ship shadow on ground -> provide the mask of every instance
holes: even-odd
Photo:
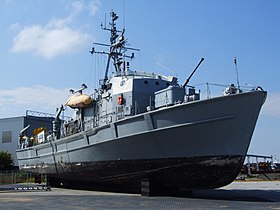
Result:
[[[280,202],[280,190],[231,190],[216,189],[212,190],[199,190],[193,191],[193,194],[188,196],[184,196],[184,194],[181,195],[183,196],[177,195],[174,196],[178,197],[186,197],[200,199],[220,200],[237,201],[258,202]]]
[[[189,198],[200,199],[219,200],[237,201],[258,202],[280,202],[280,189],[266,190],[256,190],[248,189],[250,190],[242,189],[211,189],[207,190],[203,190],[185,191],[176,192],[163,190],[154,193],[149,197],[166,197]],[[71,189],[76,190],[99,191],[117,193],[128,193],[128,189],[124,188],[120,189],[113,189],[109,190],[106,188],[95,188],[95,189],[84,187],[78,186],[72,187],[60,186],[60,188]],[[139,192],[129,192],[129,194],[139,194]],[[142,196],[145,197],[147,196]]]

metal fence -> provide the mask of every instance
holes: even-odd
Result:
[[[20,171],[0,171],[0,185],[16,184],[21,183],[28,183],[33,184],[37,183],[40,184],[46,183],[47,179],[46,175],[38,175],[24,172],[19,170]]]

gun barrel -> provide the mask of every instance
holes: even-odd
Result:
[[[183,85],[184,89],[186,86],[189,82],[191,78],[200,65],[204,60],[203,56],[200,61],[191,74],[187,79]]]

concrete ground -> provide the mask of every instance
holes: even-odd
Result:
[[[195,191],[191,197],[172,197],[168,196],[144,197],[138,194],[131,194],[113,193],[92,191],[52,188],[51,191],[40,190],[14,191],[11,187],[4,190],[3,186],[0,192],[0,209],[19,209],[23,210],[28,209],[89,209],[170,209],[276,209],[280,210],[280,181],[266,181],[264,182],[235,182],[225,187],[213,190],[203,190]]]

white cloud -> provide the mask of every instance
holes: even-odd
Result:
[[[64,104],[67,99],[69,95],[69,89],[57,89],[45,86],[35,86],[31,87],[19,87],[12,89],[0,89],[0,105],[1,103],[0,112],[0,116],[1,118],[5,117],[20,116],[24,114],[26,110],[31,110],[44,112],[51,113],[55,113],[55,109],[61,105],[59,104]]]
[[[101,4],[102,3],[98,0],[94,0],[90,2],[89,1],[88,8],[90,15],[94,16],[97,12]]]
[[[262,112],[264,115],[276,117],[280,117],[280,93],[268,93],[268,95],[263,107]]]
[[[16,53],[20,53],[31,52],[42,56],[47,59],[50,59],[61,54],[67,54],[76,50],[84,44],[89,41],[89,35],[81,32],[77,30],[74,30],[68,27],[58,27],[54,25],[54,22],[51,22],[52,26],[42,26],[38,25],[28,26],[21,30],[14,38],[13,43],[12,52]]]
[[[72,4],[71,14],[69,15],[73,16],[77,15],[82,11],[84,6],[83,6],[82,2],[78,1],[74,2]]]
[[[13,41],[13,45],[11,51],[15,53],[27,53],[29,52],[43,57],[47,59],[51,59],[58,55],[71,53],[77,50],[85,44],[89,42],[90,35],[77,29],[74,29],[69,26],[73,21],[76,16],[83,10],[83,4],[80,2],[74,2],[71,9],[70,14],[66,18],[58,19],[53,19],[49,21],[49,23],[43,26],[41,25],[32,25],[26,26],[14,37]],[[19,25],[12,24],[10,27],[12,29]]]
[[[58,28],[50,27],[44,27],[37,25],[32,26],[28,26],[21,30],[14,39],[14,44],[11,52],[18,53],[31,52],[42,56],[47,59],[50,59],[61,54],[69,53],[74,51],[89,40],[89,34],[84,34],[77,30],[73,30],[67,27]]]

